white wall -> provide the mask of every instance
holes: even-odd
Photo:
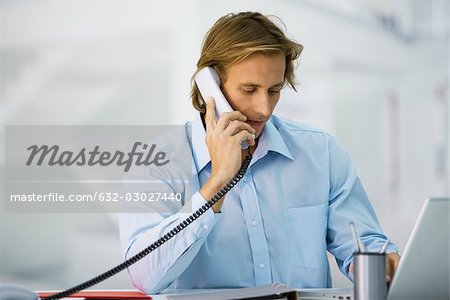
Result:
[[[352,18],[310,1],[286,1],[282,2],[252,1],[213,2],[208,1],[2,1],[0,5],[0,69],[1,87],[0,116],[2,124],[180,124],[195,115],[188,98],[190,78],[194,70],[203,36],[217,18],[229,12],[255,10],[281,17],[287,26],[290,35],[305,46],[297,73],[300,83],[298,94],[285,90],[276,113],[296,120],[313,124],[334,134],[354,158],[364,184],[386,232],[403,248],[425,197],[436,195],[449,195],[449,86],[448,38],[409,41],[389,33],[362,18]],[[91,277],[120,261],[120,252],[115,216],[104,214],[0,214],[1,251],[0,260],[0,280],[21,282],[33,288],[63,288]],[[125,273],[104,283],[103,287],[130,287]],[[349,285],[346,280],[335,273],[335,286]]]

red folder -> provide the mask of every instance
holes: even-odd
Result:
[[[122,290],[90,290],[76,293],[66,298],[74,298],[97,299],[104,299],[102,300],[111,299],[111,300],[118,299],[152,299],[151,297],[138,291]],[[38,293],[40,298],[50,296],[58,291],[43,291]]]

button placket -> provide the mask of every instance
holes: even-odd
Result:
[[[240,192],[241,204],[243,209],[244,217],[246,221],[247,228],[252,254],[255,279],[255,284],[260,285],[271,283],[272,277],[271,270],[269,267],[269,253],[266,235],[261,218],[261,212],[255,186],[252,177],[250,170],[248,170],[246,176],[246,182],[240,185]]]

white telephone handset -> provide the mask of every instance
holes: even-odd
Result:
[[[198,88],[205,102],[208,98],[213,97],[215,101],[215,106],[216,118],[219,119],[221,114],[225,112],[229,112],[233,111],[227,100],[223,94],[220,88],[220,79],[216,71],[211,67],[206,67],[197,72],[194,78]],[[245,140],[241,145],[241,149],[247,149],[249,145]]]

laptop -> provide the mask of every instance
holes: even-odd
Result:
[[[307,289],[302,289],[298,290],[298,296],[300,300],[338,300],[353,300],[353,288],[338,288],[318,289],[311,288]]]
[[[406,300],[425,299],[430,300],[439,299],[450,299],[450,279],[449,275],[450,265],[450,225],[449,221],[450,217],[450,198],[430,198],[426,199],[412,232],[406,246],[395,275],[389,289],[387,299],[390,300]],[[347,300],[353,299],[353,289],[343,288],[345,289],[299,289],[299,299],[332,299],[336,300],[340,299]]]
[[[431,198],[426,200],[417,220],[406,246],[388,293],[388,300],[413,299],[450,299],[450,279],[449,275],[450,265],[450,253],[449,249],[450,239],[450,198]]]

